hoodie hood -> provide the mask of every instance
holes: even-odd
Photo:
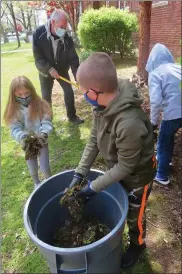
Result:
[[[146,71],[149,73],[151,72],[160,66],[160,65],[170,63],[174,63],[174,59],[171,53],[168,49],[167,47],[162,44],[157,43],[152,49],[149,56],[146,67]]]
[[[99,113],[106,118],[107,118],[122,112],[123,111],[131,107],[138,108],[142,103],[142,99],[140,95],[139,94],[138,90],[133,83],[132,83],[128,80],[120,80],[119,78],[118,82],[119,86],[119,93],[110,103],[104,110]]]

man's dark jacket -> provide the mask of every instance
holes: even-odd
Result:
[[[59,74],[63,76],[67,75],[67,73],[70,67],[75,78],[76,80],[76,73],[79,66],[79,59],[77,54],[75,50],[74,44],[72,38],[66,33],[65,38],[64,36],[64,41],[60,40],[58,46],[57,51],[56,58],[54,58],[52,43],[51,39],[48,37],[46,27],[45,25],[38,27],[35,31],[33,35],[33,54],[35,59],[35,63],[38,70],[41,75],[45,77],[48,77],[49,73],[49,69],[53,67],[55,69],[56,69]]]

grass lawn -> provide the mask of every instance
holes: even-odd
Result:
[[[2,123],[2,250],[2,255],[3,273],[50,273],[39,251],[29,239],[24,228],[23,221],[23,209],[26,201],[33,189],[33,184],[29,176],[24,158],[24,154],[21,150],[19,145],[11,138],[9,130]],[[180,217],[179,213],[180,207],[180,193],[178,185],[174,179],[174,184],[169,188],[162,188],[155,186],[152,194],[149,200],[149,206],[147,210],[148,217],[148,231],[147,242],[149,247],[143,258],[131,269],[120,273],[180,273],[180,230],[176,219]],[[54,118],[53,121],[55,128],[49,139],[50,149],[50,162],[53,175],[64,170],[75,168],[77,165],[85,145],[89,136],[91,121],[91,107],[84,100],[82,95],[78,92],[75,93],[77,111],[79,115],[86,119],[85,123],[79,127],[72,126],[66,121],[65,106],[64,108],[63,94],[58,84],[55,84],[53,95]],[[34,62],[31,51],[28,52],[14,53],[2,56],[2,82],[1,91],[2,100],[1,109],[3,114],[7,99],[9,84],[14,77],[22,74],[30,78],[33,82],[39,94],[40,90],[38,75],[34,65]],[[127,63],[123,65],[117,64],[118,74],[121,78],[130,77],[135,72],[136,68],[133,62],[131,64]],[[99,169],[105,169],[102,159],[98,158],[93,166]],[[127,241],[126,231],[123,240]],[[179,154],[180,153],[176,152],[176,161]],[[176,138],[180,139],[181,134]]]
[[[1,44],[1,52],[8,51],[19,50],[26,49],[30,49],[32,48],[32,44],[30,43],[25,43],[24,41],[20,41],[21,45],[21,47],[17,48],[17,42],[16,42]]]

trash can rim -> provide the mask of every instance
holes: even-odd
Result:
[[[79,253],[88,252],[100,246],[114,235],[115,235],[120,227],[122,227],[126,219],[128,211],[128,197],[126,192],[122,186],[120,184],[120,188],[121,188],[124,195],[123,194],[124,204],[126,205],[123,211],[123,214],[121,219],[115,227],[115,228],[110,231],[106,236],[99,240],[91,244],[79,247],[71,248],[66,248],[56,247],[43,242],[39,238],[35,236],[29,226],[28,214],[28,207],[32,197],[37,190],[37,189],[34,190],[28,199],[25,205],[23,214],[24,224],[27,232],[29,236],[39,247],[44,248],[45,248],[56,253],[67,254],[74,253],[74,255]],[[69,171],[64,171],[56,174],[48,179],[53,178],[58,176],[61,174],[71,172],[75,170],[67,170]],[[96,169],[91,169],[90,171],[96,172],[105,174],[101,171]],[[107,192],[106,190],[103,192]],[[118,203],[117,200],[116,203]]]

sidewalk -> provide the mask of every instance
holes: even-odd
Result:
[[[28,51],[32,51],[32,49],[24,49],[20,50],[16,50],[8,51],[1,52],[1,54],[13,53],[22,52]]]

